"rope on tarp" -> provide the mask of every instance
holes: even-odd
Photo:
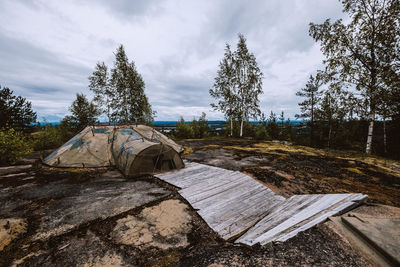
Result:
[[[154,165],[152,173],[153,172],[154,173],[159,160],[160,156],[162,153],[164,144],[161,143],[161,147],[159,153],[157,157],[157,159]]]

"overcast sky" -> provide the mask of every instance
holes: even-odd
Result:
[[[223,119],[223,115],[210,108],[211,99],[208,92],[216,75],[219,62],[223,56],[225,43],[236,46],[238,32],[246,37],[249,50],[254,54],[264,75],[263,93],[260,97],[261,110],[268,113],[272,110],[278,113],[283,111],[292,118],[299,112],[298,105],[299,99],[294,93],[304,85],[309,75],[321,67],[322,55],[318,46],[308,34],[309,22],[322,23],[326,18],[337,19],[343,17],[341,4],[336,0],[283,0],[236,1],[228,0],[192,1],[116,0],[80,1],[68,0],[58,1],[0,0],[0,86],[6,86],[31,101],[40,121],[44,116],[49,121],[64,117],[76,94],[82,92],[91,99],[92,95],[88,88],[88,76],[93,72],[96,62],[103,61],[110,67],[113,63],[115,51],[119,44],[124,44],[129,59],[134,61],[146,84],[145,91],[153,108],[157,113],[156,120],[177,120],[181,115],[188,121],[206,111],[208,120]]]

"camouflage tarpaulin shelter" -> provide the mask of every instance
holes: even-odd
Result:
[[[42,161],[48,165],[58,167],[102,167],[115,165],[127,176],[133,176],[170,170],[183,168],[184,165],[180,155],[184,148],[164,135],[150,127],[142,125],[137,126],[89,126]]]

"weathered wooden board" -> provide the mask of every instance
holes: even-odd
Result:
[[[324,195],[321,194],[317,195],[296,195],[288,199],[271,211],[271,213],[258,222],[255,226],[250,229],[235,242],[249,245],[253,245],[257,243],[263,245],[273,241],[284,241],[295,235],[299,232],[307,229],[346,208],[353,205],[357,204],[357,202],[366,198],[366,196],[361,194],[328,194]]]
[[[251,226],[261,219],[266,213],[278,203],[282,202],[286,199],[276,194],[265,186],[248,176],[240,172],[227,170],[221,168],[190,162],[185,162],[186,168],[168,173],[157,175],[157,177],[182,189],[178,192],[191,204],[193,208],[197,209],[199,214],[207,223],[212,228],[223,238],[230,239],[245,231]]]
[[[299,232],[303,231],[324,220],[328,217],[355,205],[368,196],[360,194],[295,195],[288,199],[276,194],[267,187],[250,177],[240,172],[227,170],[220,168],[192,162],[185,162],[186,168],[158,175],[157,177],[179,188],[179,193],[197,210],[199,215],[206,221],[208,225],[224,239],[233,239],[239,237],[235,242],[250,245],[258,243],[263,245],[272,241],[285,241]]]

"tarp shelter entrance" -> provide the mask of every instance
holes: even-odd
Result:
[[[44,164],[57,167],[94,167],[117,166],[125,176],[133,176],[154,173],[183,168],[184,164],[180,156],[183,151],[183,147],[179,145],[164,135],[150,127],[142,125],[136,126],[89,126],[43,160]]]

